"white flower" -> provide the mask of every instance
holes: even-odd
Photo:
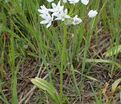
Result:
[[[88,16],[91,18],[93,18],[99,13],[95,10],[90,10],[88,14]]]
[[[64,3],[67,3],[67,0],[63,0]]]
[[[68,14],[67,16],[68,10],[66,9],[62,11],[57,13],[58,14],[53,15],[56,16],[55,20],[60,20],[64,21],[66,18],[70,18],[70,16]]]
[[[72,24],[75,25],[80,24],[82,21],[82,19],[78,18],[78,16],[77,14],[74,18],[73,16],[73,20]]]
[[[44,5],[39,8],[41,9],[38,9],[38,12],[40,12],[40,16],[41,16],[43,20],[39,23],[42,24],[48,25],[46,26],[47,28],[52,24],[53,18],[50,14],[49,11],[50,13],[49,9],[47,9]]]
[[[85,5],[87,5],[89,2],[89,0],[81,0],[81,2]]]
[[[50,12],[53,12],[53,14],[59,12],[61,12],[64,8],[65,7],[60,5],[60,0],[57,5],[54,3],[52,3],[52,9],[50,9]]]
[[[39,7],[42,9],[38,9],[38,12],[42,13],[40,14],[45,14],[49,12],[49,8],[48,10],[44,5]]]
[[[55,0],[46,0],[49,2],[53,2]]]
[[[66,25],[72,25],[70,24],[76,25],[81,23],[82,21],[80,17],[79,19],[77,14],[75,17],[71,18],[68,14],[68,9],[65,9],[63,5],[61,5],[61,1],[59,1],[58,4],[52,3],[52,8],[49,8],[49,9],[44,6],[44,5],[39,7],[41,8],[39,9],[38,10],[42,19],[43,20],[39,23],[42,24],[46,25],[47,28],[51,26],[52,22],[55,21],[59,20],[64,21],[65,19],[65,22],[63,22],[68,24]],[[78,0],[63,0],[64,3],[68,2],[67,1],[73,4],[77,3],[80,1]],[[48,2],[51,2],[55,0],[53,0],[48,0]]]
[[[52,17],[49,13],[47,14],[42,14],[40,15],[44,20],[39,23],[41,24],[45,24],[47,28],[51,26],[53,19],[53,15]]]
[[[52,12],[52,16],[55,17],[55,20],[60,20],[64,21],[66,18],[70,18],[71,17],[67,15],[68,12],[66,8],[64,11],[64,6],[61,6],[60,4],[60,0],[57,5],[54,3],[52,3],[52,9],[50,9],[50,12]]]
[[[70,4],[74,4],[79,2],[79,0],[68,0]]]

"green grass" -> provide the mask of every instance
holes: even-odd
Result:
[[[69,9],[72,16],[77,14],[84,19],[83,23],[77,26],[66,26],[62,23],[61,25],[59,22],[57,27],[44,28],[46,27],[40,24],[41,19],[37,10],[38,10],[39,6],[45,4],[46,6],[50,6],[46,1],[40,0],[24,0],[0,0],[0,77],[1,81],[0,86],[0,98],[5,104],[9,104],[10,101],[13,104],[18,104],[19,100],[19,97],[17,93],[18,89],[17,90],[18,80],[18,74],[20,67],[25,61],[28,57],[34,60],[38,60],[39,64],[43,63],[47,73],[48,77],[44,83],[46,87],[49,83],[51,85],[52,89],[45,89],[42,87],[38,87],[45,91],[45,94],[39,95],[46,101],[48,97],[50,102],[54,100],[55,104],[63,104],[77,104],[76,100],[78,99],[79,102],[82,102],[83,94],[83,90],[85,86],[85,82],[87,79],[93,81],[97,83],[94,78],[89,75],[88,78],[88,73],[93,70],[92,66],[101,64],[104,68],[108,67],[107,71],[113,75],[117,71],[121,71],[121,66],[118,62],[118,56],[120,53],[120,44],[121,28],[120,30],[121,24],[121,8],[120,3],[121,5],[121,0],[90,0],[90,5],[86,6],[79,4],[77,6],[69,5],[64,5]],[[91,51],[90,50],[91,41],[95,36],[96,43],[93,45],[98,45],[99,41],[98,37],[100,28],[103,36],[103,33],[110,36],[110,46],[104,51],[112,54],[109,56],[102,56],[98,55],[94,56],[94,57],[90,55]],[[102,91],[100,86],[90,86],[93,94],[94,100],[97,104],[104,104],[101,98],[103,95],[101,93],[99,97],[95,94]],[[11,99],[6,98],[4,91],[3,93],[4,85],[7,83],[5,79],[8,72],[11,76],[11,83],[10,90],[11,88],[10,96],[11,94]],[[93,19],[88,19],[87,14],[90,9],[94,9],[98,10],[98,15]],[[72,92],[73,95],[77,97],[77,99],[72,100],[72,97],[68,96],[65,91],[65,87],[68,87],[68,91]],[[70,79],[70,85],[65,86],[65,75],[68,75]],[[53,88],[56,93],[57,90],[58,97],[53,91],[51,96],[50,92]],[[53,73],[57,71],[57,76]],[[101,27],[98,25],[101,23]],[[59,84],[59,86],[56,85]]]

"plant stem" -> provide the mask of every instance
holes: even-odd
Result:
[[[67,28],[68,27],[64,26],[64,32],[63,30],[64,34],[63,39],[63,44],[61,58],[61,62],[60,75],[60,95],[62,99],[63,93],[63,74],[65,66],[64,68],[64,66],[66,62],[67,56],[66,57],[66,52],[67,38]]]
[[[11,82],[12,98],[12,104],[17,104],[18,103],[17,92],[17,75],[16,77],[17,73],[15,66],[15,56],[14,43],[14,38],[13,40],[14,36],[12,34],[11,39],[11,45],[10,49],[11,47],[10,52],[10,66],[12,75]]]

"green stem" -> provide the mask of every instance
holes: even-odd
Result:
[[[60,76],[60,95],[62,99],[63,95],[63,74],[65,66],[64,68],[64,66],[66,62],[67,56],[66,57],[66,52],[67,38],[67,28],[68,27],[64,26],[64,31],[63,44],[61,58],[61,63]]]
[[[11,39],[11,43],[10,56],[10,66],[12,75],[11,82],[12,96],[12,104],[17,104],[18,103],[17,92],[17,71],[15,67],[15,56],[14,43],[14,37],[12,34]]]
[[[15,42],[14,37],[14,33],[13,32],[8,30],[8,32],[9,32],[11,37],[10,38],[10,45],[9,49],[10,47],[9,52],[9,63],[10,61],[9,65],[10,63],[11,75],[12,75],[11,78],[11,86],[12,100],[12,104],[18,104],[17,88],[17,72],[15,62],[15,48],[14,44],[15,46],[14,40]],[[13,22],[10,18],[11,26],[11,30],[13,30],[13,27],[14,29],[12,22]]]

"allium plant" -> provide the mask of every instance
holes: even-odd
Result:
[[[67,28],[69,24],[69,26],[72,25],[78,25],[84,22],[84,21],[81,17],[80,18],[78,14],[69,13],[69,12],[73,12],[67,8],[65,8],[65,4],[68,3],[68,5],[75,6],[76,6],[77,3],[80,3],[85,6],[89,4],[89,0],[64,0],[58,1],[57,5],[54,1],[55,0],[47,0],[49,4],[50,2],[51,4],[51,8],[47,8],[45,5],[40,6],[40,10],[39,8],[38,11],[40,14],[42,21],[41,20],[40,24],[46,25],[46,28],[52,27],[51,26],[54,21],[61,23],[61,22],[64,23],[63,26],[64,30],[63,28],[63,39],[62,48],[61,57],[60,74],[60,94],[62,99],[63,93],[63,75],[65,67],[64,64],[65,66],[65,57],[67,56],[67,52],[68,53],[66,48],[67,44]],[[90,10],[87,15],[89,19],[90,17],[91,19],[95,17],[98,13],[96,10]]]
[[[66,25],[66,22],[67,20],[71,22],[68,24],[73,25],[77,25],[83,22],[81,18],[76,15],[73,17],[69,15],[68,10],[68,9],[64,7],[65,6],[61,4],[61,2],[60,0],[57,4],[53,3],[54,0],[47,0],[49,3],[52,2],[51,6],[52,4],[52,8],[46,8],[44,4],[42,7],[41,5],[39,10],[38,8],[38,12],[39,12],[42,19],[44,19],[39,23],[41,24],[45,24],[47,28],[51,26],[52,24],[52,22],[57,21],[64,21]],[[73,4],[80,3],[80,2],[85,5],[87,5],[89,2],[89,0],[62,0],[64,4],[65,3],[68,3]],[[96,10],[90,10],[88,14],[89,18],[93,18],[98,14]]]

